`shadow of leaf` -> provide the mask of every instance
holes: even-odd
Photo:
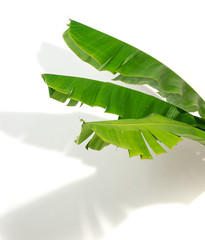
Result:
[[[202,160],[205,156],[205,151],[204,147],[195,142],[186,140],[177,146],[167,154],[163,154],[152,161],[140,160],[136,158],[129,159],[125,150],[109,146],[99,152],[85,149],[81,146],[76,146],[73,141],[80,131],[79,119],[83,118],[89,121],[102,120],[95,116],[81,113],[65,114],[29,113],[0,113],[0,131],[25,143],[52,151],[60,152],[68,157],[72,156],[82,161],[82,163],[96,168],[96,173],[82,180],[77,181],[50,193],[11,212],[0,218],[0,232],[8,240],[62,240],[66,239],[79,240],[86,239],[86,233],[90,233],[88,239],[100,239],[103,234],[101,215],[113,227],[121,223],[127,216],[127,210],[137,209],[156,204],[176,203],[189,204],[199,196],[205,189],[205,164]],[[74,54],[47,43],[43,43],[38,55],[38,60],[45,72],[63,74],[91,78],[101,80],[106,80],[114,77],[108,72],[99,72],[87,64],[78,59]],[[155,95],[152,91],[144,86],[135,86],[131,88]]]
[[[84,239],[86,230],[89,228],[93,236],[89,239],[98,239],[103,235],[101,214],[112,227],[116,226],[122,222],[127,216],[127,210],[136,209],[156,204],[177,203],[188,204],[194,200],[205,190],[205,163],[201,160],[205,155],[205,151],[204,147],[195,142],[186,140],[177,146],[167,154],[162,155],[151,161],[142,161],[137,158],[129,159],[125,150],[119,149],[116,151],[114,147],[107,147],[102,151],[98,152],[90,150],[88,151],[81,146],[75,147],[70,143],[75,137],[80,128],[78,118],[82,117],[82,113],[64,114],[22,113],[0,113],[0,131],[12,136],[20,139],[26,144],[31,144],[49,150],[61,152],[66,155],[81,159],[83,163],[96,168],[96,173],[82,180],[77,181],[53,192],[16,210],[1,218],[0,223],[0,229],[7,240],[36,240],[73,239],[77,240]],[[98,120],[96,116],[86,115],[88,120],[94,119]]]

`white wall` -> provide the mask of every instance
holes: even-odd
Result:
[[[0,74],[1,91],[0,98],[0,240],[62,240],[66,239],[79,240],[104,240],[139,239],[143,240],[154,239],[204,239],[205,193],[205,148],[196,142],[186,140],[180,143],[171,151],[154,159],[141,161],[137,157],[129,159],[126,151],[111,146],[99,152],[84,149],[84,147],[75,145],[73,141],[80,131],[80,117],[86,120],[113,119],[117,117],[104,113],[102,109],[83,106],[82,108],[70,108],[49,98],[47,88],[41,77],[42,73],[54,73],[93,78],[100,80],[112,79],[112,74],[105,72],[100,72],[78,59],[68,48],[61,37],[70,18],[105,32],[125,41],[150,54],[167,65],[181,76],[205,99],[204,82],[204,65],[205,45],[204,24],[205,20],[203,0],[153,1],[120,1],[89,1],[67,0],[49,1],[45,0],[39,1],[8,0],[0,2],[0,59],[1,63]],[[142,86],[137,89],[150,93],[150,89]]]

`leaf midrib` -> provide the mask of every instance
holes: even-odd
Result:
[[[177,124],[177,125],[173,123],[171,124],[154,123],[142,123],[138,124],[140,123],[132,124],[127,123],[129,124],[127,124],[123,123],[125,124],[117,123],[117,122],[112,124],[111,122],[111,124],[107,123],[108,124],[104,123],[95,122],[92,122],[88,123],[85,124],[93,124],[102,125],[117,126],[115,125],[120,126],[138,126],[143,125],[141,126],[148,125],[153,125],[168,126],[173,125],[177,126],[179,125],[185,127],[190,127],[189,125],[179,124]]]

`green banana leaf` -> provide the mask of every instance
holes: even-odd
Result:
[[[205,129],[205,120],[194,116],[187,112],[171,104],[149,95],[127,88],[107,82],[103,82],[94,80],[76,77],[48,74],[43,74],[42,76],[46,84],[48,85],[50,97],[64,103],[67,99],[71,99],[67,106],[72,106],[76,105],[78,101],[86,104],[92,106],[98,106],[104,108],[106,113],[112,113],[117,115],[121,118],[135,118],[137,119],[145,117],[153,113],[172,119],[179,121],[184,122],[198,128]]]
[[[165,145],[171,149],[179,142],[181,141],[183,137],[197,141],[205,146],[205,132],[191,126],[187,124],[160,116],[156,115],[155,116],[151,116],[140,119],[124,119],[108,121],[88,122],[82,124],[81,133],[76,140],[76,144],[81,144],[94,133],[95,133],[91,140],[90,140],[86,146],[86,148],[90,148],[100,150],[105,146],[109,144],[112,144],[125,149],[128,149],[130,157],[140,155],[142,159],[152,159],[152,156],[148,147],[149,146],[157,155],[166,152],[160,144],[158,140]]]
[[[113,80],[120,80],[127,83],[138,84],[147,84],[157,89],[159,94],[169,102],[189,112],[193,112],[198,111],[201,117],[205,118],[205,102],[182,78],[162,63],[140,50],[126,43],[101,32],[75,21],[71,20],[68,30],[64,32],[63,37],[66,43],[75,54],[84,61],[90,64],[99,70],[107,70],[113,73],[121,73]]]

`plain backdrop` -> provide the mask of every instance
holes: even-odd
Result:
[[[129,159],[126,151],[110,146],[99,152],[84,149],[84,145],[77,146],[74,141],[80,130],[80,118],[90,121],[117,118],[113,115],[103,113],[103,109],[84,106],[71,108],[49,98],[47,88],[41,77],[41,73],[51,73],[85,77],[105,81],[112,79],[113,75],[107,72],[99,72],[76,57],[68,48],[62,38],[62,34],[67,28],[69,18],[78,21],[116,37],[148,53],[170,67],[188,82],[201,96],[205,99],[204,69],[205,43],[204,26],[205,22],[204,1],[197,0],[193,1],[185,0],[170,1],[134,0],[119,1],[63,0],[20,1],[9,0],[0,2],[0,84],[1,88],[0,95],[0,240],[9,240],[112,240],[185,239],[205,239],[204,223],[205,219],[205,147],[193,141],[185,140],[177,145],[174,149],[151,160],[141,160],[137,157]],[[145,86],[128,86],[150,94],[155,95],[153,90]]]

